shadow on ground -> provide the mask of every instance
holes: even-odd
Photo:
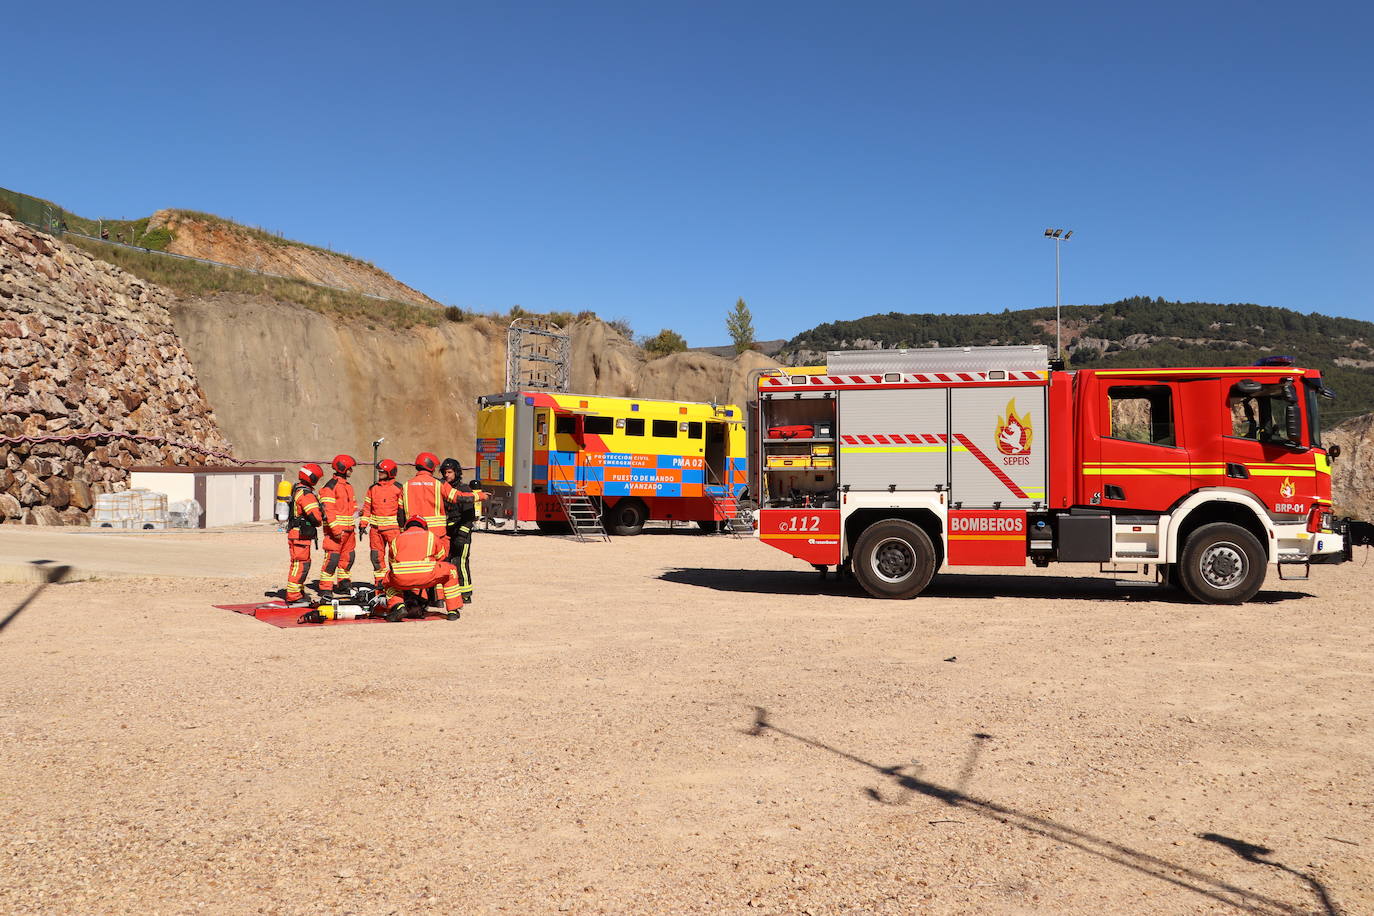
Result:
[[[1054,576],[939,574],[921,596],[956,598],[986,598],[1009,597],[1024,599],[1060,600],[1073,597],[1104,601],[1153,601],[1184,604],[1193,602],[1182,591],[1126,580],[1127,584],[1117,585],[1111,578]],[[660,580],[720,591],[761,594],[813,596],[819,594],[868,598],[867,593],[851,578],[821,577],[815,572],[705,568],[676,568],[667,570],[659,576]],[[1248,603],[1268,604],[1313,597],[1310,593],[1290,590],[1262,589]]]
[[[867,768],[886,778],[895,791],[889,799],[876,787],[865,790],[865,796],[883,804],[902,805],[915,796],[926,796],[956,809],[1071,847],[1125,869],[1141,874],[1242,912],[1272,916],[1296,916],[1309,913],[1318,916],[1344,916],[1325,885],[1314,876],[1271,859],[1274,850],[1214,833],[1198,833],[1197,838],[1224,846],[1248,862],[1290,874],[1305,885],[1301,893],[1315,897],[1317,905],[1294,903],[1250,891],[1176,862],[1170,861],[1064,824],[985,799],[976,798],[965,791],[982,749],[994,736],[977,732],[963,763],[957,787],[944,787],[921,777],[922,767],[917,763],[883,766],[815,739],[796,734],[772,723],[765,708],[755,706],[753,724],[741,731],[755,737],[769,732]]]

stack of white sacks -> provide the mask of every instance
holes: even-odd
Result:
[[[169,507],[167,495],[140,488],[120,492],[97,495],[92,523],[94,527],[146,530],[164,529],[168,527],[197,527],[201,508],[194,500],[186,500]]]

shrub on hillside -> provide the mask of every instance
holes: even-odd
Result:
[[[687,350],[687,344],[684,338],[675,331],[668,329],[662,329],[656,336],[642,340],[641,346],[652,357],[659,357]]]

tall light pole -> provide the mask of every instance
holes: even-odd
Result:
[[[1047,228],[1044,232],[1044,237],[1055,240],[1056,260],[1056,340],[1057,358],[1063,360],[1063,354],[1061,336],[1062,332],[1060,318],[1060,243],[1068,241],[1073,234],[1073,230],[1066,230],[1055,228]]]

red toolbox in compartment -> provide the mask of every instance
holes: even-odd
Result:
[[[768,427],[768,439],[782,439],[815,438],[815,429],[814,425],[788,425]]]

